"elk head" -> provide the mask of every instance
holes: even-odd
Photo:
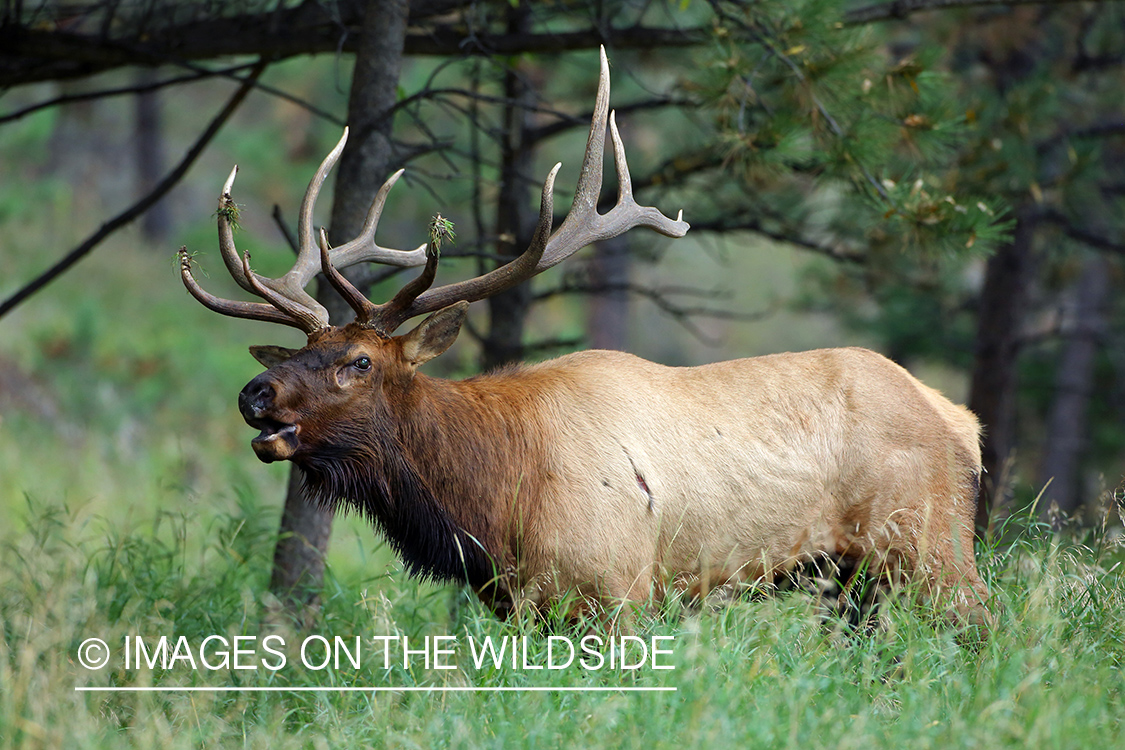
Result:
[[[431,289],[439,256],[428,244],[411,251],[382,248],[373,240],[388,192],[402,174],[402,169],[390,177],[377,193],[359,237],[332,249],[322,229],[314,238],[313,210],[320,187],[342,152],[348,131],[319,167],[308,188],[299,213],[297,262],[286,275],[272,280],[252,271],[248,255],[239,256],[234,244],[232,222],[235,205],[230,193],[237,167],[225,183],[217,211],[220,252],[237,284],[266,302],[243,302],[220,299],[203,290],[193,277],[188,252],[180,250],[181,277],[189,292],[205,306],[225,315],[274,322],[299,328],[309,336],[306,347],[296,351],[273,347],[252,347],[252,355],[268,369],[245,386],[239,397],[239,408],[248,424],[262,431],[251,443],[263,462],[291,459],[300,463],[355,454],[386,428],[395,412],[409,402],[409,390],[418,366],[445,351],[456,338],[469,304],[510,288],[555,265],[587,245],[619,235],[639,225],[672,237],[682,237],[689,227],[680,214],[674,222],[654,208],[635,203],[621,138],[610,109],[608,64],[603,47],[599,87],[586,150],[571,212],[553,234],[553,183],[561,164],[556,164],[544,182],[537,228],[529,247],[513,261],[479,277]],[[365,260],[403,267],[425,265],[424,271],[384,304],[372,304],[338,270]],[[341,326],[330,325],[327,311],[303,289],[321,271],[356,313],[354,322]],[[605,215],[596,210],[601,188],[603,149],[608,119],[618,180],[618,203]],[[397,336],[393,333],[404,321],[428,313],[432,314],[410,332]]]

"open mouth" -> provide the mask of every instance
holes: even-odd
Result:
[[[252,426],[261,429],[260,434],[251,440],[251,445],[259,459],[267,463],[290,458],[297,449],[299,442],[298,438],[299,426],[295,424],[289,424],[266,418],[260,418],[246,421]]]

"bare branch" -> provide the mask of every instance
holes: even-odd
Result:
[[[309,2],[270,14],[268,24],[260,14],[215,18],[149,30],[135,37],[110,38],[99,34],[82,34],[12,25],[0,27],[0,86],[83,77],[124,66],[168,64],[244,55],[261,55],[275,61],[306,54],[355,52],[359,42],[359,15],[336,17],[321,3]],[[555,53],[597,48],[601,43],[616,49],[691,46],[703,43],[713,34],[709,27],[683,29],[636,26],[621,29],[593,28],[569,32],[474,34],[468,37],[462,27],[442,26],[406,35],[404,54],[442,56],[509,55],[528,52]]]
[[[297,255],[299,252],[299,245],[289,226],[285,221],[283,215],[280,205],[275,203],[271,215],[291,250]]]
[[[576,115],[568,115],[564,113],[550,112],[558,117],[560,121],[530,130],[527,137],[530,142],[535,143],[575,128],[585,126],[593,116],[592,112]],[[616,111],[620,116],[633,112],[666,107],[673,107],[684,108],[701,106],[697,101],[667,96],[656,97],[656,98],[616,107]]]
[[[535,302],[555,296],[569,294],[607,294],[617,292],[625,292],[650,300],[664,313],[681,325],[699,340],[713,346],[722,342],[708,335],[694,322],[696,317],[747,322],[755,322],[766,318],[776,313],[780,306],[777,302],[764,310],[753,312],[740,311],[703,305],[687,306],[672,302],[667,296],[689,293],[694,296],[716,297],[715,291],[680,287],[649,287],[629,282],[565,281],[560,287],[535,294]]]
[[[1117,54],[1093,55],[1088,55],[1084,53],[1080,53],[1074,63],[1072,69],[1076,73],[1081,73],[1091,71],[1098,71],[1122,66],[1125,62],[1125,55]]]
[[[585,341],[584,337],[565,337],[559,337],[539,340],[522,346],[522,352],[521,359],[530,355],[536,355],[548,351],[560,349],[573,349],[583,345]]]
[[[1068,140],[1085,140],[1125,135],[1125,120],[1117,120],[1115,121],[1105,122],[1078,128],[1064,130],[1050,137],[1036,146],[1037,153],[1043,154],[1055,146]]]
[[[638,192],[650,188],[677,184],[685,177],[722,166],[725,160],[716,150],[708,148],[697,151],[677,154],[667,160],[647,175],[633,181],[633,189]]]
[[[523,100],[514,100],[508,97],[485,94],[475,91],[459,88],[436,88],[426,87],[396,103],[390,112],[406,108],[426,100],[437,100],[444,97],[462,97],[476,101],[502,105],[506,107],[515,107],[539,114],[547,114],[562,118],[570,119],[570,116],[563,112],[550,108],[538,106],[529,106]],[[578,123],[584,125],[590,121],[588,116],[585,121]]]
[[[843,22],[847,25],[861,25],[875,22],[904,19],[915,13],[921,12],[983,7],[1027,5],[1058,5],[1081,2],[1086,0],[896,0],[886,3],[877,3],[853,9],[845,13]]]
[[[701,232],[715,232],[722,233],[738,231],[749,231],[764,237],[824,256],[836,261],[854,264],[865,264],[867,259],[864,254],[835,246],[818,243],[799,236],[796,232],[789,233],[767,228],[757,218],[725,218],[709,222],[705,221],[693,223],[693,228]]]
[[[466,45],[466,38],[459,28],[439,28],[428,34],[411,35],[406,38],[406,54],[444,56],[455,54],[511,55],[530,52],[549,54],[596,48],[601,45],[616,49],[675,47],[693,46],[704,43],[713,36],[711,27],[685,28],[687,29],[634,26],[622,29],[608,28],[557,33],[505,34],[478,34],[472,38],[474,44]]]
[[[1061,228],[1065,235],[1072,239],[1096,250],[1125,256],[1125,243],[1099,234],[1074,224],[1072,220],[1060,211],[1054,210],[1049,210],[1040,214],[1040,218]]]
[[[114,232],[140,216],[176,185],[253,88],[268,63],[259,61],[223,108],[215,117],[181,160],[150,192],[124,211],[103,224],[98,230],[46,271],[0,304],[0,318],[40,290],[80,260]]]
[[[0,125],[15,121],[41,110],[61,105],[122,95],[139,94],[157,90],[169,86],[198,81],[209,77],[220,76],[234,77],[238,81],[237,74],[253,67],[253,63],[213,71],[198,70],[189,74],[138,85],[125,86],[59,96],[30,105],[0,117]]]

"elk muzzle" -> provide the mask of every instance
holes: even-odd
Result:
[[[240,411],[247,424],[262,431],[252,440],[251,445],[260,460],[267,463],[291,458],[299,446],[299,425],[277,419],[274,410],[277,389],[268,371],[252,379],[240,393],[238,401]]]

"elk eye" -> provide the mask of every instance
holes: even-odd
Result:
[[[362,371],[368,371],[371,367],[371,361],[368,357],[364,356],[359,358],[352,363],[355,368]]]

